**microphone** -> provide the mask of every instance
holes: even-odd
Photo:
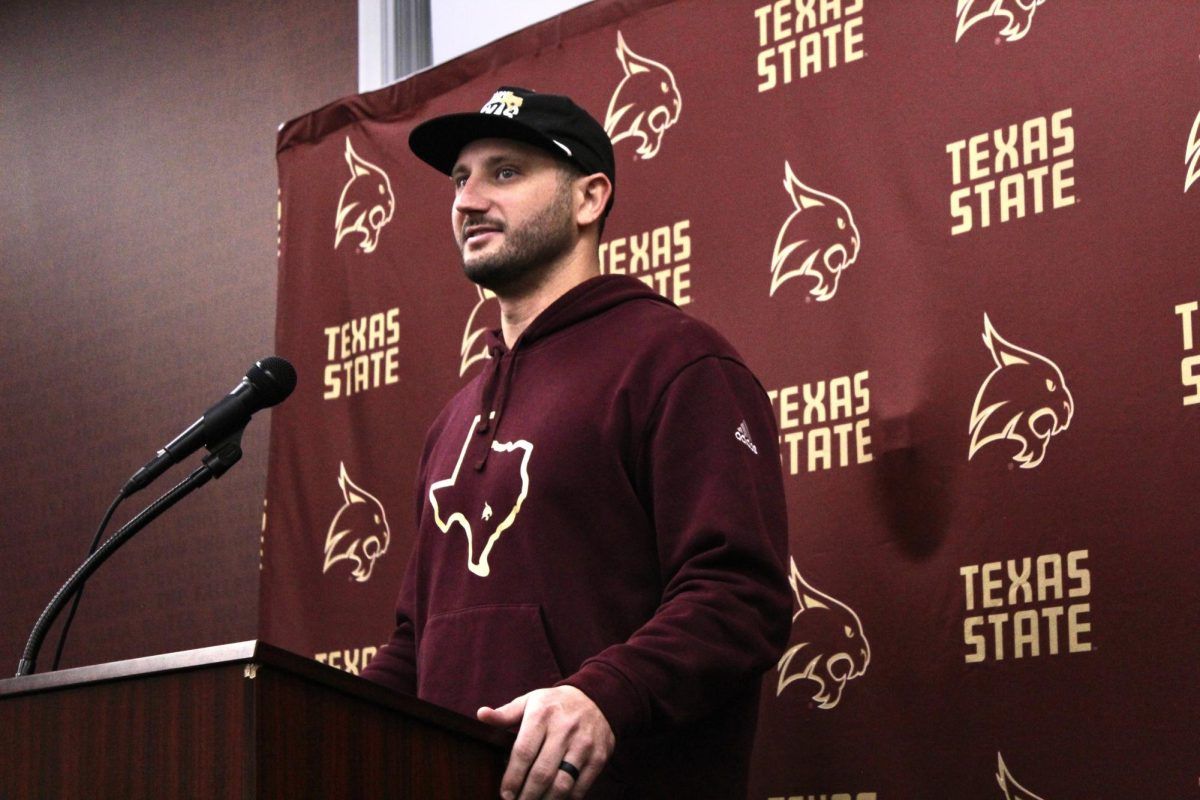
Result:
[[[295,388],[296,374],[291,364],[283,358],[269,356],[256,362],[232,391],[211,407],[197,420],[159,451],[147,464],[132,475],[121,491],[121,496],[126,497],[142,489],[171,467],[203,446],[211,448],[241,431],[257,411],[277,404],[288,397]]]

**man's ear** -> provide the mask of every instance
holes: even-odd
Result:
[[[576,222],[581,227],[586,227],[600,220],[604,213],[605,208],[612,193],[612,185],[607,176],[602,173],[597,173],[576,179]]]

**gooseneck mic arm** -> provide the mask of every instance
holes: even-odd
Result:
[[[121,546],[152,521],[183,498],[212,479],[220,476],[241,458],[240,440],[242,431],[238,429],[223,442],[212,445],[210,454],[203,459],[203,463],[186,478],[133,518],[89,556],[53,597],[34,626],[18,666],[16,677],[28,675],[34,671],[39,650],[45,634],[64,606],[94,571]]]
[[[17,677],[28,675],[34,670],[38,652],[45,634],[65,604],[74,596],[78,598],[87,579],[110,555],[136,533],[184,497],[213,478],[219,477],[241,458],[240,438],[252,415],[261,409],[276,405],[290,395],[296,384],[296,374],[292,365],[282,358],[270,356],[256,362],[229,394],[208,409],[199,419],[163,448],[127,481],[98,530],[88,557],[51,600],[32,630],[18,668]],[[132,519],[98,549],[95,544],[120,500],[142,489],[168,469],[202,447],[208,448],[209,454],[203,458],[203,465]],[[60,637],[59,653],[70,626],[72,611],[63,627]]]

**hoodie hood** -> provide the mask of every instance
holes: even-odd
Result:
[[[493,329],[487,334],[488,348],[491,359],[480,394],[479,422],[475,431],[476,435],[487,437],[483,452],[473,465],[476,471],[485,470],[515,375],[520,354],[558,332],[597,316],[622,303],[643,300],[675,305],[637,279],[624,275],[601,275],[589,279],[571,289],[553,302],[534,319],[509,350],[504,343],[501,329]]]

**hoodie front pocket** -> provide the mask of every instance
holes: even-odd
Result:
[[[537,604],[503,604],[472,607],[431,616],[425,626],[417,649],[418,697],[472,717],[480,706],[497,707],[533,690],[552,686],[564,677],[550,646],[540,608]]]

